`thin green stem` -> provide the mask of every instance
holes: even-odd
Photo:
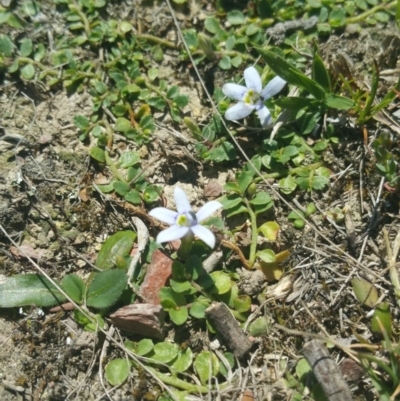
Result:
[[[247,198],[243,198],[243,199],[248,210],[249,215],[251,224],[251,239],[250,252],[248,262],[249,267],[252,268],[255,262],[257,245],[258,235],[258,231],[256,215],[253,210]]]
[[[380,4],[354,17],[348,18],[346,20],[346,25],[356,23],[361,21],[381,10],[388,10],[396,6],[397,4],[397,0],[395,0],[390,3],[384,4]]]
[[[74,0],[74,4],[70,6],[71,11],[76,11],[84,25],[84,30],[86,34],[86,35],[88,38],[91,32],[90,29],[90,25],[88,20],[84,12],[82,12],[80,7]]]
[[[164,39],[148,34],[136,34],[136,38],[145,40],[162,45],[168,48],[174,49],[178,49],[178,46],[174,43],[170,41]]]
[[[181,244],[177,252],[178,253],[178,257],[182,260],[186,260],[189,256],[191,251],[194,238],[192,231],[189,231],[185,236],[181,238]]]
[[[372,80],[370,93],[368,96],[367,101],[364,108],[361,112],[358,121],[359,124],[363,124],[367,120],[372,117],[370,114],[371,108],[375,99],[376,94],[377,92],[379,81],[379,71],[378,67],[375,62],[372,74]]]
[[[170,107],[171,105],[171,100],[160,90],[155,86],[150,83],[147,79],[144,79],[144,83],[146,87],[154,92],[165,100]]]
[[[153,373],[157,377],[165,384],[188,391],[192,393],[201,393],[206,394],[209,392],[209,388],[205,386],[195,385],[188,382],[189,381],[182,380],[174,376],[170,376],[159,372],[156,369],[149,367],[146,368]]]
[[[301,171],[308,170],[313,171],[311,170],[315,170],[323,165],[323,163],[321,162],[318,162],[305,166],[296,167],[291,169],[285,169],[278,172],[266,174],[264,174],[260,177],[255,178],[253,182],[257,183],[266,179],[273,178],[278,178],[284,176],[290,175],[294,175]]]

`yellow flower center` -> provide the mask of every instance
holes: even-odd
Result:
[[[176,222],[177,225],[183,227],[190,227],[197,224],[197,221],[195,213],[193,211],[189,211],[189,212],[185,214],[181,214],[177,217]]]
[[[258,102],[258,101],[260,98],[260,94],[252,89],[249,89],[245,94],[243,98],[243,102],[247,104],[253,105]]]

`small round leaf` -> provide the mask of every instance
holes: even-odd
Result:
[[[109,383],[113,386],[117,386],[125,382],[129,375],[130,371],[130,364],[128,360],[124,359],[114,359],[106,365],[105,371],[105,375]]]

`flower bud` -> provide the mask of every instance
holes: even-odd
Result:
[[[216,57],[213,49],[212,44],[210,37],[202,33],[199,33],[198,36],[199,45],[205,56],[210,60],[214,60]]]

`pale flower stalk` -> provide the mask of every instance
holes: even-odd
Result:
[[[215,247],[215,236],[209,229],[199,224],[201,222],[210,216],[216,211],[222,207],[221,203],[217,201],[211,201],[202,206],[196,213],[192,210],[191,206],[185,193],[181,188],[176,187],[174,191],[174,196],[177,212],[163,207],[158,207],[150,211],[149,215],[165,223],[170,225],[170,227],[160,232],[155,240],[159,244],[179,239],[183,239],[195,235],[211,248]]]
[[[225,112],[225,118],[229,121],[242,119],[248,116],[255,110],[260,120],[261,124],[265,129],[272,125],[272,118],[269,109],[265,106],[264,102],[281,91],[286,84],[285,80],[278,76],[274,77],[262,90],[262,83],[260,75],[255,68],[251,66],[244,71],[245,86],[234,83],[228,83],[223,86],[222,91],[228,97],[239,101]]]

